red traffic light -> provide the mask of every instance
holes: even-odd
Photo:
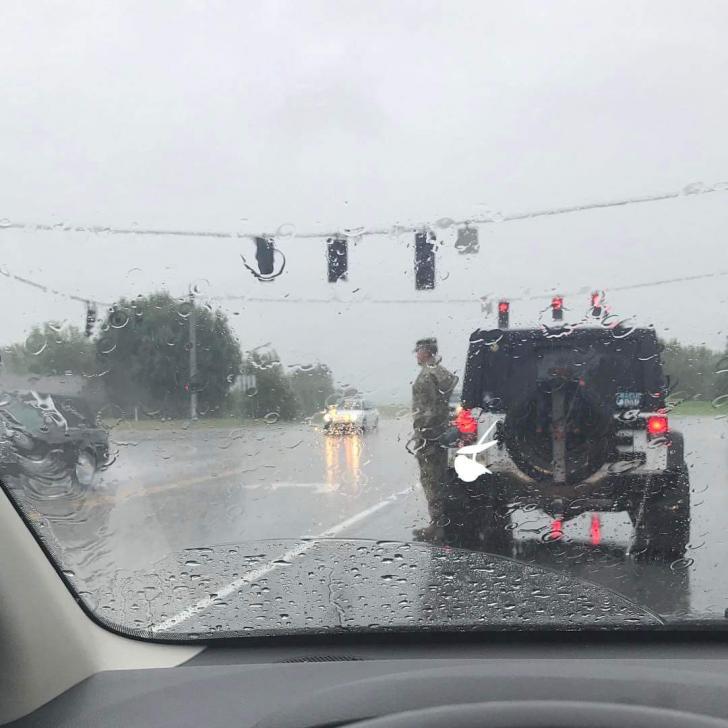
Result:
[[[598,290],[591,293],[591,305],[594,309],[600,307],[601,303],[601,294]]]
[[[506,300],[501,300],[498,304],[498,329],[507,329],[509,326],[509,302]]]
[[[554,296],[551,301],[552,317],[554,321],[559,321],[563,320],[563,296]]]

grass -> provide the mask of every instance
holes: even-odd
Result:
[[[669,413],[675,416],[699,416],[714,417],[720,415],[728,415],[728,403],[724,403],[723,406],[715,407],[709,401],[702,401],[695,400],[682,402]]]
[[[188,419],[176,419],[163,421],[154,419],[144,419],[136,422],[130,419],[121,421],[105,420],[104,424],[109,428],[121,430],[148,431],[168,431],[194,429],[234,428],[259,425],[264,424],[262,420],[241,419],[236,417],[216,417],[212,418],[201,418],[191,423]],[[728,402],[717,408],[712,406],[711,402],[694,400],[683,402],[670,412],[670,416],[695,416],[714,417],[720,415],[728,415]],[[386,404],[378,407],[380,416],[385,419],[398,419],[411,416],[411,407],[407,405],[395,404]]]

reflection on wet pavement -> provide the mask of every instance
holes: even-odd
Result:
[[[324,443],[326,466],[326,483],[330,491],[342,490],[352,495],[358,495],[362,486],[361,458],[363,445],[362,440],[363,435],[356,433],[348,433],[341,435],[324,435]]]
[[[158,617],[171,587],[178,607],[199,594],[190,579],[204,591],[220,586],[197,567],[182,575],[184,583],[157,583],[164,562],[183,549],[207,548],[215,544],[252,543],[275,539],[297,539],[324,533],[334,525],[338,537],[411,542],[412,528],[426,523],[425,501],[417,484],[417,465],[405,449],[409,420],[384,420],[378,433],[329,436],[307,425],[277,425],[218,430],[181,430],[173,432],[112,432],[116,461],[90,493],[80,493],[59,482],[52,485],[37,478],[32,483],[10,478],[8,483],[52,545],[83,593],[101,607],[105,594],[116,593],[115,603],[105,605],[111,614],[129,599],[120,600],[119,593],[137,594],[137,609]],[[690,446],[687,453],[692,485],[692,531],[687,558],[675,564],[636,562],[626,555],[632,529],[626,513],[585,514],[559,525],[538,510],[514,510],[509,518],[514,537],[509,558],[596,582],[665,617],[723,618],[728,583],[721,565],[728,561],[728,543],[723,534],[723,515],[728,507],[728,494],[724,487],[727,465],[726,421],[695,417],[679,423]],[[272,589],[276,576],[275,570],[265,578]],[[140,625],[149,623],[149,616],[137,617]],[[123,586],[117,580],[117,574],[125,573]]]

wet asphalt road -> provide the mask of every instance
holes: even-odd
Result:
[[[112,430],[112,443],[117,456],[92,493],[81,496],[42,492],[21,495],[61,556],[65,566],[88,592],[100,591],[120,571],[154,572],[154,564],[175,551],[214,544],[317,536],[410,541],[413,528],[427,523],[425,502],[419,486],[415,460],[406,450],[409,423],[404,420],[382,420],[379,430],[361,435],[327,436],[309,425],[249,425],[241,428]],[[626,514],[584,515],[566,524],[561,541],[549,544],[543,541],[549,530],[549,518],[538,511],[513,513],[517,534],[514,558],[583,577],[611,588],[666,616],[722,618],[728,602],[728,419],[674,418],[674,427],[684,432],[691,477],[692,519],[689,559],[678,564],[636,564],[624,556],[632,531]]]

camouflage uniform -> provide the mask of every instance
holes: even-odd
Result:
[[[423,365],[413,385],[413,419],[415,443],[414,448],[420,470],[420,480],[427,499],[429,512],[432,526],[442,522],[446,489],[447,451],[438,441],[449,425],[449,402],[450,396],[457,382],[457,377],[437,363]]]

